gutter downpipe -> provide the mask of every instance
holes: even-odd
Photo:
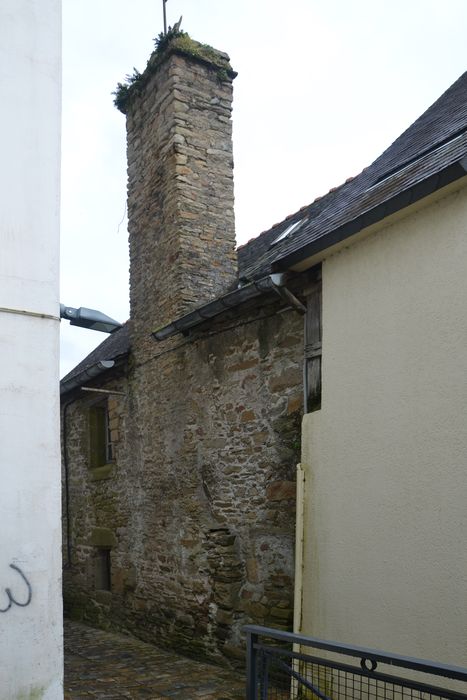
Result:
[[[293,630],[296,635],[302,633],[302,607],[303,585],[303,560],[304,538],[304,514],[305,492],[305,471],[302,464],[298,463],[296,469],[297,478],[296,485],[296,522],[295,545],[295,579],[294,602],[294,613]]]
[[[67,569],[71,568],[71,536],[70,513],[69,469],[68,458],[67,431],[67,414],[69,406],[81,397],[76,396],[65,403],[63,411],[63,463],[65,486],[65,507],[66,529],[66,546],[67,558],[63,568]],[[82,380],[89,379],[98,376],[115,365],[115,361],[111,360],[109,361],[101,361],[80,373],[60,387],[60,394],[64,394],[74,388],[80,386]]]
[[[63,566],[64,570],[71,568],[71,537],[70,514],[70,502],[69,479],[68,457],[67,440],[67,412],[70,405],[76,401],[79,397],[74,397],[65,404],[63,411],[63,422],[62,426],[63,430],[63,464],[65,487],[65,502],[66,534],[66,548],[67,558]]]
[[[269,275],[269,277],[273,285],[274,291],[289,305],[302,315],[306,314],[306,309],[305,307],[286,286],[284,276],[282,273],[277,273]],[[275,278],[279,278],[277,282]]]
[[[304,517],[305,495],[305,471],[302,464],[298,463],[296,469],[296,513],[295,536],[295,571],[293,632],[299,635],[302,631],[303,584],[304,534]],[[291,698],[294,699],[298,697],[298,685],[296,680],[292,677],[291,682]],[[293,647],[294,653],[300,653],[301,649],[300,644],[294,642]],[[294,669],[298,674],[299,671],[299,659],[294,659],[293,663]]]

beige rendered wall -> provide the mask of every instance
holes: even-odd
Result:
[[[306,479],[302,631],[311,635],[467,666],[467,189],[461,189],[352,245],[323,262],[323,386],[322,409],[303,418],[303,457]]]

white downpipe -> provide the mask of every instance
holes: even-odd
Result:
[[[303,576],[304,523],[305,480],[305,472],[301,463],[297,464],[296,479],[296,517],[295,540],[295,575],[294,598],[294,612],[293,629],[294,633],[300,633],[302,625]],[[297,698],[298,694],[298,685],[296,680],[292,678],[291,683],[291,699]],[[299,661],[294,659],[294,668],[298,673],[299,669]],[[294,652],[300,652],[300,644],[294,644],[293,649]]]
[[[293,629],[294,633],[300,633],[302,625],[303,576],[303,558],[304,536],[304,510],[305,488],[305,470],[300,462],[297,466],[296,491],[296,519],[295,542],[295,576],[294,599],[294,614]]]

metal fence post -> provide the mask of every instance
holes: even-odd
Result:
[[[257,677],[257,651],[256,646],[258,639],[258,635],[247,630],[247,648],[246,652],[247,656],[246,663],[246,700],[257,700],[256,689],[257,685],[256,681]]]

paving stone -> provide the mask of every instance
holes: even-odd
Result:
[[[184,657],[173,652],[161,649],[126,635],[107,632],[89,627],[77,622],[65,620],[65,669],[64,700],[94,700],[98,698],[104,700],[174,700],[245,700],[245,680],[243,676],[232,671]]]

